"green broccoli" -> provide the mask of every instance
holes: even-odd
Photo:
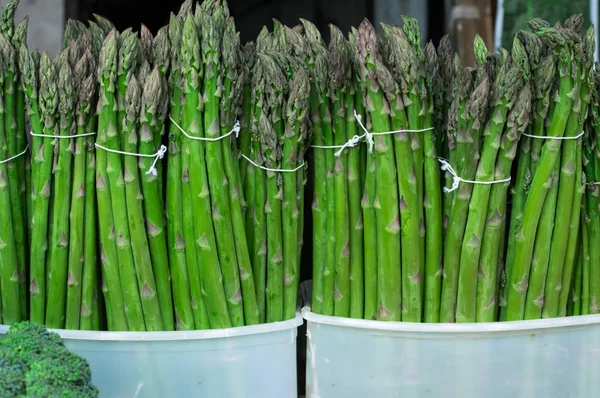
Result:
[[[79,398],[98,397],[98,391],[91,381],[91,371],[87,361],[70,352],[57,334],[48,331],[43,326],[23,322],[12,326],[6,337],[0,341],[0,398],[9,397],[36,397]]]

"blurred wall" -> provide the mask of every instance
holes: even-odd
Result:
[[[47,51],[51,56],[60,51],[62,44],[62,35],[65,17],[64,0],[21,0],[16,12],[16,21],[17,25],[27,14],[29,17],[28,42],[30,50],[37,49],[41,51]],[[4,6],[9,0],[0,0],[0,5]]]

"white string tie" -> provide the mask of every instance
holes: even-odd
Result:
[[[296,172],[301,169],[305,166],[304,162],[300,165],[294,169],[273,169],[269,168],[259,165],[242,153],[239,154],[251,164],[256,167],[266,171],[277,172],[288,173],[292,173]]]
[[[579,135],[575,136],[560,136],[556,137],[550,136],[541,136],[528,134],[526,133],[522,133],[522,135],[527,137],[541,139],[562,140],[574,140],[579,138],[583,136],[584,132],[582,131]]]
[[[96,135],[96,132],[92,132],[81,134],[65,136],[61,135],[53,135],[39,134],[35,133],[32,131],[30,131],[30,135],[36,137],[52,138],[63,139],[69,139],[88,136]]]
[[[464,183],[486,185],[491,185],[497,183],[503,183],[511,181],[511,176],[505,179],[492,181],[480,181],[470,180],[464,179],[457,174],[448,161],[442,158],[438,158],[438,160],[441,164],[441,171],[448,171],[452,175],[453,179],[453,183],[451,188],[444,187],[444,192],[448,193],[457,190],[460,184],[460,183]]]
[[[1,164],[7,163],[23,155],[28,151],[29,147],[29,145],[27,145],[25,149],[22,152],[11,157],[0,161],[0,165]]]
[[[354,116],[362,129],[365,133],[363,136],[366,140],[369,146],[369,152],[373,152],[372,151],[374,144],[373,136],[377,135],[379,136],[384,135],[388,135],[400,133],[419,133],[431,131],[435,128],[431,127],[420,129],[402,129],[384,132],[369,132],[363,124],[361,115],[354,111]]]
[[[198,137],[189,135],[170,115],[169,117],[171,122],[188,138],[192,140],[203,141],[215,142],[230,136],[230,135],[235,134],[235,137],[238,139],[241,127],[238,119],[236,121],[233,127],[227,134],[217,137],[212,138],[206,137]]]
[[[127,152],[108,148],[96,143],[94,147],[102,149],[108,152],[120,154],[128,156],[132,156],[150,158],[155,158],[151,166],[145,174],[147,175],[158,176],[158,172],[156,168],[156,165],[159,159],[163,159],[167,151],[167,147],[165,145],[161,145],[159,149],[156,153],[152,154],[144,154]]]

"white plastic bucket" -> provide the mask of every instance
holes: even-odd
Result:
[[[600,315],[513,322],[478,324],[441,324],[393,323],[360,320],[318,315],[305,308],[301,313],[307,321],[307,379],[306,398],[430,397],[435,398],[548,398],[552,397],[593,398],[600,397]]]
[[[297,327],[303,323],[299,315],[292,320],[268,324],[216,330],[181,332],[95,332],[60,330],[52,330],[60,335],[68,348],[88,361],[91,367],[94,384],[99,388],[101,397],[114,398],[150,397],[163,398],[190,397],[292,398],[297,397],[296,347]],[[0,325],[0,335],[6,334],[8,328]]]

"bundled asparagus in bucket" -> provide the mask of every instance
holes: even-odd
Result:
[[[29,260],[27,254],[28,240],[28,213],[26,189],[26,166],[29,157],[25,131],[25,100],[22,83],[23,79],[18,68],[19,48],[24,43],[27,33],[28,20],[26,19],[15,28],[14,16],[18,2],[14,0],[7,3],[1,10],[0,33],[0,53],[2,60],[0,71],[2,108],[0,114],[0,197],[2,201],[2,209],[0,213],[1,246],[0,255],[1,274],[0,279],[0,323],[12,324],[28,318],[26,277]]]
[[[304,68],[304,60],[298,55],[303,53],[301,36],[276,22],[273,34],[263,30],[257,41],[257,54],[252,72],[251,91],[251,141],[247,153],[242,154],[247,168],[244,192],[251,194],[246,197],[248,208],[246,215],[252,253],[252,264],[261,321],[273,322],[293,318],[296,310],[296,300],[299,283],[300,251],[303,227],[300,210],[303,206],[303,196],[297,192],[304,189],[304,155],[307,139],[308,98],[310,91],[308,76]]]
[[[533,132],[542,138],[533,137],[530,163],[531,179],[517,234],[509,237],[509,252],[514,249],[514,255],[508,254],[512,262],[507,263],[507,299],[505,313],[505,320],[533,319],[542,317],[553,317],[566,312],[566,300],[560,305],[560,291],[564,288],[568,292],[573,268],[575,263],[582,187],[581,176],[582,161],[580,140],[589,101],[591,61],[594,46],[592,28],[580,38],[581,18],[576,16],[566,20],[564,26],[555,29],[542,27],[548,25],[539,20],[533,21],[530,25],[540,36],[544,45],[553,52],[557,63],[558,83],[557,100],[549,107],[547,127]]]

